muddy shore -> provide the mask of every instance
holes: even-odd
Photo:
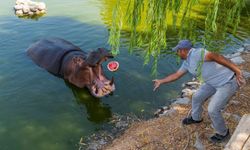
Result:
[[[213,144],[208,141],[208,137],[214,132],[211,126],[211,121],[208,116],[207,109],[208,102],[204,103],[203,121],[202,123],[193,125],[185,126],[181,124],[182,119],[186,117],[189,114],[191,107],[190,101],[188,102],[172,104],[170,107],[166,107],[165,112],[159,112],[161,113],[160,117],[151,119],[146,121],[138,119],[129,119],[134,120],[126,124],[121,132],[115,136],[106,141],[101,144],[97,144],[96,147],[86,147],[80,146],[80,149],[93,149],[116,150],[140,150],[145,149],[149,150],[182,149],[192,150],[193,149],[203,149],[212,150],[223,149],[226,143],[226,142],[216,145]],[[232,97],[226,108],[223,112],[224,117],[232,135],[241,117],[245,114],[250,114],[250,99],[249,101],[250,93],[250,81],[249,76],[246,81],[246,85],[239,89],[237,93]],[[230,55],[241,62],[238,63],[241,69],[248,73],[250,72],[250,52],[248,49],[237,54]]]

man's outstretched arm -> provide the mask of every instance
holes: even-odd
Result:
[[[169,75],[162,79],[155,79],[153,80],[154,84],[154,88],[153,91],[154,91],[162,84],[171,82],[176,80],[183,76],[186,72],[184,71],[178,70],[178,71],[174,73]]]

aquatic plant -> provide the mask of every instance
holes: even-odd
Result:
[[[244,0],[169,0],[129,0],[125,3],[121,0],[116,0],[113,8],[112,21],[110,28],[109,44],[111,45],[113,54],[117,55],[119,51],[121,32],[124,30],[130,33],[129,51],[131,52],[137,48],[141,48],[145,49],[144,54],[145,59],[144,64],[148,64],[153,56],[153,62],[152,73],[157,74],[157,66],[158,58],[163,50],[171,55],[172,51],[167,49],[168,40],[167,38],[169,29],[174,29],[175,32],[179,39],[189,39],[194,42],[197,41],[201,42],[209,49],[215,52],[219,52],[225,44],[224,42],[219,42],[226,38],[227,32],[234,34],[240,21],[240,13],[245,4]]]

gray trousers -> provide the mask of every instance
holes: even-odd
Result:
[[[210,85],[205,83],[201,85],[201,86],[193,96],[192,99],[192,118],[195,120],[201,120],[201,115],[203,110],[202,107],[203,103],[211,96],[210,101],[208,107],[208,113],[211,119],[213,126],[217,134],[225,135],[227,131],[227,127],[226,127],[224,119],[221,112],[225,107],[230,98],[236,91],[239,88],[235,76],[234,78],[221,87],[214,87]]]

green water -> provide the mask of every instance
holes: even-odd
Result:
[[[1,0],[0,3],[0,109],[0,150],[65,150],[78,149],[77,143],[82,136],[87,136],[94,133],[104,125],[113,113],[124,114],[132,112],[140,116],[147,117],[151,116],[157,107],[170,103],[169,100],[177,96],[181,88],[181,84],[191,76],[186,76],[177,82],[162,86],[157,92],[152,92],[152,86],[151,65],[143,66],[143,60],[140,51],[136,51],[132,54],[128,54],[126,33],[122,42],[121,53],[114,59],[120,62],[120,67],[118,71],[114,73],[108,72],[104,64],[104,71],[108,77],[114,76],[116,84],[116,90],[113,95],[99,99],[92,98],[85,89],[78,89],[67,84],[63,80],[52,75],[35,65],[26,55],[25,51],[28,46],[39,39],[49,37],[60,37],[70,41],[81,48],[86,51],[100,47],[110,47],[107,43],[109,34],[102,11],[108,6],[103,4],[101,0],[76,0],[72,1],[64,0],[43,0],[47,4],[48,14],[38,20],[21,19],[16,17],[13,12],[12,8],[14,4],[14,0]],[[228,47],[228,51],[233,51],[245,41],[249,42],[249,17],[245,17],[242,24],[239,29],[239,38],[229,37],[234,39],[234,48]],[[164,55],[159,59],[159,77],[163,77],[168,73],[175,71],[177,67],[175,59]],[[172,45],[177,43],[176,37],[171,37]]]

